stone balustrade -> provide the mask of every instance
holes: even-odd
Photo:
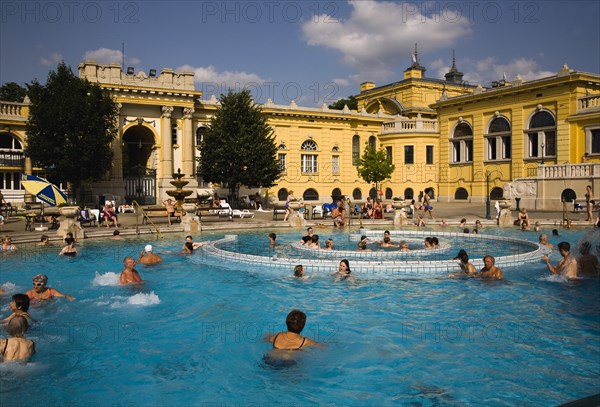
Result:
[[[27,120],[27,116],[24,112],[24,107],[28,105],[23,103],[2,101],[0,104],[0,119],[8,120],[9,119],[25,121]]]
[[[436,133],[438,130],[437,121],[428,119],[402,119],[384,123],[382,125],[382,135],[390,134],[409,133]]]
[[[600,110],[600,95],[591,95],[578,98],[578,113],[582,113],[584,112],[596,110]]]
[[[538,178],[553,178],[557,179],[572,178],[588,178],[600,175],[600,164],[561,164],[557,165],[538,165]]]

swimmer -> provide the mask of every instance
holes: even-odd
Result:
[[[383,240],[380,244],[380,247],[383,248],[399,248],[399,245],[393,244],[389,236],[384,236]]]
[[[461,270],[465,272],[466,274],[471,276],[477,274],[477,270],[473,264],[469,262],[469,258],[467,253],[466,251],[461,249],[455,259],[456,259],[460,260],[460,264]]]
[[[548,256],[544,255],[542,258],[546,263],[549,270],[553,274],[558,274],[563,276],[569,279],[576,279],[578,270],[577,260],[570,254],[570,244],[567,242],[560,242],[558,245],[558,249],[560,253],[563,258],[556,266],[552,266],[549,260]]]
[[[539,244],[543,246],[545,246],[553,250],[555,249],[554,245],[548,242],[548,237],[546,234],[542,233],[539,237]]]
[[[314,232],[312,227],[308,227],[307,230],[307,235],[303,236],[301,239],[301,243],[307,245],[311,240]]]
[[[24,335],[29,326],[26,318],[22,316],[14,316],[8,324],[7,329],[9,336],[9,338],[0,339],[0,350],[3,361],[25,361],[31,357],[35,352],[35,342],[24,337]]]
[[[301,333],[304,328],[306,321],[306,314],[298,310],[293,310],[286,316],[286,321],[287,331],[274,334],[267,334],[265,338],[266,341],[272,343],[274,349],[285,350],[300,350],[309,346],[318,346],[319,343],[311,339],[302,336]]]
[[[334,242],[333,239],[330,238],[325,241],[325,246],[324,250],[333,250],[334,246]]]
[[[305,277],[305,273],[304,269],[302,265],[296,265],[294,268],[294,277],[301,278]]]
[[[42,235],[38,244],[40,246],[49,246],[49,237],[46,235]]]
[[[187,243],[191,243],[192,245],[192,250],[190,250],[190,253],[197,248],[202,246],[207,242],[195,242],[193,241],[193,237],[190,235],[189,235],[185,237],[185,242],[183,248],[182,246],[182,251],[185,252]]]
[[[399,251],[401,251],[405,252],[410,251],[410,249],[408,243],[405,241],[401,241],[399,244]]]
[[[307,242],[306,245],[308,248],[317,250],[321,248],[320,246],[319,239],[319,235],[315,234],[314,233],[311,237],[310,241]]]
[[[29,314],[28,311],[30,304],[30,298],[25,294],[16,294],[12,296],[12,300],[9,305],[9,306],[13,313],[2,321],[3,324],[9,323],[13,318],[17,316],[21,316],[26,318],[29,324],[33,323],[34,321]]]
[[[120,239],[123,237],[120,235],[120,231],[117,229],[116,228],[113,232],[113,237],[112,235],[111,239]]]
[[[270,246],[276,246],[279,244],[276,241],[277,236],[276,235],[275,233],[271,232],[268,236]]]
[[[191,242],[185,242],[181,252],[183,254],[189,254],[193,253],[194,249],[193,243]]]
[[[132,257],[128,256],[124,260],[125,269],[121,272],[120,279],[120,283],[121,285],[142,283],[141,277],[137,270],[134,268],[136,263]]]
[[[64,294],[57,290],[53,288],[47,286],[48,277],[43,274],[38,274],[32,278],[34,289],[28,290],[25,294],[33,301],[41,301],[48,300],[54,297],[63,297],[72,302],[75,298],[69,295]]]
[[[78,252],[74,245],[76,240],[72,237],[67,237],[66,239],[65,237],[66,246],[63,247],[59,253],[59,256],[63,256],[74,257],[78,254]]]
[[[370,251],[372,250],[367,248],[368,240],[367,236],[363,235],[362,237],[361,235],[361,239],[357,246],[358,250],[361,251]]]
[[[144,250],[140,252],[140,255],[138,259],[138,263],[148,266],[151,265],[155,265],[163,261],[161,257],[153,253],[153,249],[152,245],[149,244],[145,246]]]
[[[17,248],[12,242],[11,238],[7,235],[3,237],[2,241],[2,245],[0,245],[0,252],[8,253],[13,252],[17,250]]]
[[[485,279],[494,280],[502,280],[503,276],[502,270],[495,266],[495,261],[494,257],[490,255],[487,255],[483,257],[484,267],[480,271],[478,277]]]
[[[333,273],[339,280],[344,280],[350,278],[352,278],[351,271],[349,264],[349,261],[346,259],[344,259],[340,261],[338,270],[337,271]]]

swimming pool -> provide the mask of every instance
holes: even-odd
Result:
[[[569,283],[549,276],[544,263],[504,269],[505,281],[492,282],[469,279],[455,273],[421,279],[408,278],[337,281],[325,274],[302,280],[263,271],[260,266],[228,264],[203,253],[180,256],[183,235],[151,242],[166,263],[152,268],[137,267],[146,282],[142,288],[122,287],[116,283],[125,255],[137,255],[147,240],[85,241],[79,244],[81,256],[72,259],[58,258],[56,247],[42,251],[32,246],[0,260],[0,283],[11,294],[29,289],[32,276],[42,271],[49,276],[49,285],[78,298],[72,303],[60,298],[47,305],[29,310],[37,322],[27,335],[37,343],[37,353],[29,364],[1,364],[0,399],[3,405],[180,405],[232,406],[251,405],[476,405],[555,405],[600,392],[600,310],[598,305],[599,279],[584,279]],[[260,340],[265,333],[285,330],[285,315],[295,307],[309,315],[303,334],[324,343],[325,347],[297,352],[297,365],[285,369],[269,367],[262,359],[272,346]],[[257,252],[271,254],[265,231],[238,234],[241,240],[253,241]],[[490,228],[485,233],[537,240],[537,235]],[[550,238],[551,243],[578,241],[584,231],[561,231],[561,238]],[[304,231],[277,231],[282,244],[295,241]],[[8,315],[8,296],[2,300],[2,316]],[[204,235],[199,240],[222,238],[224,234]],[[555,265],[559,254],[554,253],[551,258]]]

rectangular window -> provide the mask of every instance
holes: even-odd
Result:
[[[404,160],[405,164],[414,164],[414,146],[405,146],[404,149]]]
[[[389,146],[387,147],[386,148],[386,154],[387,162],[390,164],[394,163],[393,162],[392,148],[393,147]]]
[[[487,145],[487,160],[497,160],[497,150],[496,152],[497,146],[497,140],[495,137],[491,137],[486,139]]]
[[[428,165],[434,164],[434,146],[430,145],[426,146],[426,164],[430,164]]]
[[[511,142],[511,136],[503,136],[502,138],[501,136],[502,148],[502,158],[505,159],[510,159],[511,157],[511,149],[512,151]]]
[[[540,156],[538,152],[538,133],[529,133],[528,135],[529,149],[528,154],[530,158],[534,158]]]
[[[278,159],[280,171],[285,173],[286,171],[286,154],[279,153],[278,155]]]
[[[301,157],[301,172],[304,173],[317,173],[318,171],[317,159],[318,157],[317,155],[307,154],[302,154]]]
[[[461,142],[452,142],[452,151],[453,155],[452,160],[454,163],[458,163],[461,162]]]
[[[600,154],[600,128],[596,129],[591,129],[590,131],[591,143],[591,147],[589,150],[591,154]]]
[[[339,162],[339,156],[335,155],[336,156],[332,156],[332,165],[331,163],[332,174],[337,175],[341,174],[340,173]]]
[[[473,147],[473,141],[471,140],[465,140],[465,153],[466,161],[468,162],[472,162],[473,160],[473,150],[472,145]]]

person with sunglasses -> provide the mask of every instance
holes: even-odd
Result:
[[[25,293],[30,299],[32,301],[43,301],[52,299],[54,297],[63,297],[72,302],[75,298],[72,296],[64,294],[57,290],[53,288],[47,286],[48,277],[43,274],[39,274],[32,278],[34,288],[29,290]]]

